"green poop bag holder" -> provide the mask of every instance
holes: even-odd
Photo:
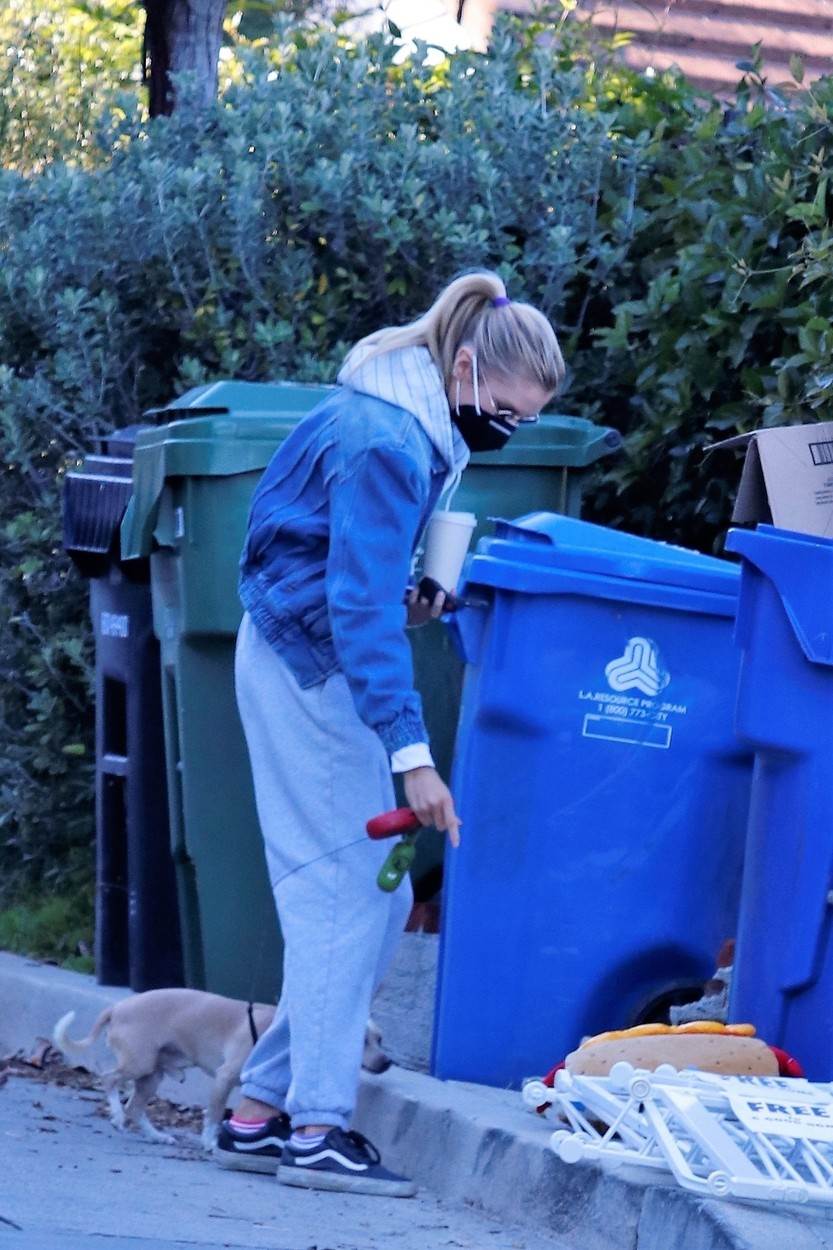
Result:
[[[368,822],[366,827],[368,835],[372,840],[379,841],[399,835],[403,835],[401,840],[390,851],[377,876],[377,884],[382,891],[391,892],[396,890],[409,870],[414,860],[417,839],[422,826],[415,812],[409,808],[399,808],[374,818]]]

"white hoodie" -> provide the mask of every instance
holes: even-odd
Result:
[[[427,347],[423,346],[401,348],[380,354],[369,360],[364,359],[371,349],[358,345],[349,354],[338,375],[338,383],[397,406],[413,414],[448,467],[446,489],[457,484],[471,453],[451,420],[449,406],[441,375]]]

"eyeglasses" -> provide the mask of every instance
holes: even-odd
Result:
[[[497,408],[495,412],[489,415],[511,421],[518,425],[533,425],[539,423],[541,414],[537,413],[523,416],[519,415],[510,409]]]
[[[533,425],[539,422],[541,413],[537,413],[523,416],[518,414],[510,408],[500,408],[494,399],[487,382],[484,377],[483,384],[494,410],[491,414],[486,414],[497,418],[512,422],[518,425]]]

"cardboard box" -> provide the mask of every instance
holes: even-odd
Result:
[[[833,539],[833,422],[820,422],[806,425],[768,428],[722,441],[711,446],[709,452],[725,448],[747,448],[732,519],[737,524],[769,523],[779,528]]]

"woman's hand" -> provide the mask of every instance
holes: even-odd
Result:
[[[452,847],[458,847],[460,841],[459,830],[461,823],[456,814],[453,797],[435,769],[430,767],[420,767],[404,773],[404,787],[408,804],[414,811],[424,826],[432,826],[441,831],[447,831]]]
[[[408,612],[407,617],[407,624],[408,628],[420,627],[442,616],[447,596],[441,590],[432,601],[420,596],[419,589],[415,587],[409,593],[407,599]]]

